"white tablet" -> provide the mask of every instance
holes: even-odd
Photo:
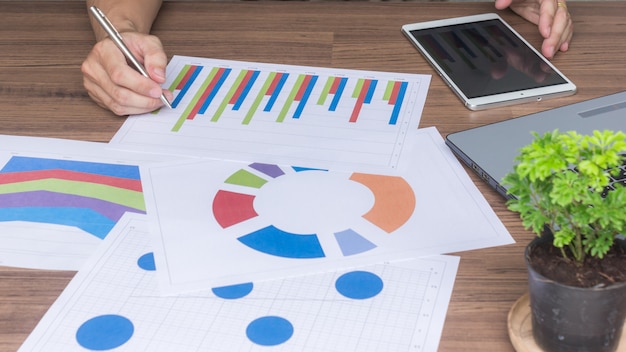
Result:
[[[464,17],[409,24],[403,26],[402,31],[470,110],[478,110],[575,94],[576,86],[496,14],[490,13]]]

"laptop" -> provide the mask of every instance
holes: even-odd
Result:
[[[590,134],[595,130],[616,130],[626,131],[626,91],[617,93],[537,113],[450,134],[446,138],[446,143],[456,156],[466,164],[491,186],[507,199],[514,197],[507,193],[507,189],[501,183],[502,178],[514,168],[516,157],[519,153],[520,148],[530,143],[533,138],[531,131],[541,134],[557,129],[563,132],[574,130],[581,134]]]

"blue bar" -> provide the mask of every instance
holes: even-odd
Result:
[[[390,119],[389,122],[390,125],[395,125],[397,122],[401,108],[406,92],[408,86],[408,82],[402,82],[396,98],[396,100],[392,114]]]
[[[371,80],[367,94],[364,100],[364,104],[370,104],[376,87],[378,80]]]
[[[298,105],[293,117],[294,118],[296,119],[300,117],[305,106],[308,100],[317,80],[318,76],[311,76],[311,79],[305,92],[301,100]]]
[[[340,100],[348,79],[347,77],[346,77],[341,78],[341,79],[334,96],[332,101],[329,107],[329,111],[336,111],[337,106]]]
[[[288,73],[283,73],[280,80],[277,84],[273,93],[267,103],[263,111],[267,112],[271,111],[272,108],[289,75]]]
[[[108,176],[138,180],[140,179],[139,169],[138,166],[132,165],[110,164],[95,162],[50,159],[33,157],[29,157],[13,156],[5,165],[0,172],[3,173],[59,169]]]
[[[173,108],[176,108],[177,106],[180,102],[203,68],[202,66],[196,66],[193,73],[192,74],[184,86],[171,104]]]
[[[236,102],[233,107],[233,110],[237,111],[240,107],[248,94],[250,92],[251,88],[259,75],[260,71],[253,71],[253,74],[250,79],[247,83],[244,89]]]
[[[212,101],[223,84],[229,75],[232,70],[233,69],[229,68],[224,70],[222,75],[219,80],[213,88],[213,89],[204,102],[198,112],[200,114],[204,114]]]

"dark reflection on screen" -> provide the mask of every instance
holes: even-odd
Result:
[[[413,35],[468,98],[475,98],[505,92],[511,92],[566,83],[564,79],[541,60],[542,59],[513,34],[499,20],[488,20],[469,24],[461,24],[432,29],[416,30],[410,31]]]

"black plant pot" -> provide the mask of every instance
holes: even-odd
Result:
[[[532,251],[532,247],[540,241],[551,241],[551,236],[543,236],[534,240],[526,247],[525,258],[529,275],[529,290],[531,310],[533,336],[538,346],[549,352],[567,352],[571,351],[582,352],[609,352],[617,349],[626,315],[626,282],[601,288],[581,288],[564,285],[549,279],[536,272],[529,264],[529,256]]]

